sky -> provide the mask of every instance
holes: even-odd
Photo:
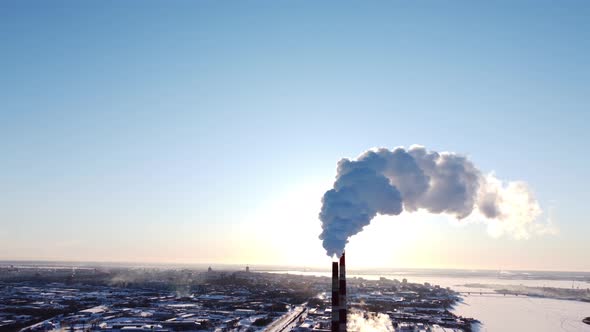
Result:
[[[334,183],[338,159],[355,158],[369,148],[420,145],[436,151],[452,151],[466,155],[482,170],[505,180],[527,181],[543,208],[542,222],[550,222],[556,232],[524,239],[490,236],[485,225],[422,212],[377,217],[363,232],[352,237],[347,249],[348,265],[358,267],[571,270],[590,272],[589,176],[590,157],[586,150],[590,137],[590,3],[583,1],[341,1],[9,1],[0,1],[0,260],[46,260],[280,265],[329,267],[331,259],[326,256],[319,238],[321,197]]]

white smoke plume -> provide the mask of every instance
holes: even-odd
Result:
[[[393,324],[389,316],[385,314],[379,313],[367,313],[355,310],[348,314],[347,319],[347,331],[358,332],[394,332]]]
[[[478,211],[474,211],[468,219],[472,219],[476,221],[483,221],[487,223],[488,233],[495,238],[507,234],[517,239],[527,239],[534,235],[556,234],[559,230],[553,225],[550,214],[545,223],[538,221],[543,212],[527,184],[521,181],[504,182],[498,179],[492,173],[485,176],[482,180],[484,184],[481,189],[479,195]]]
[[[490,223],[488,229],[494,235],[509,233],[516,238],[527,238],[534,233],[551,233],[550,229],[535,222],[542,211],[532,192],[524,182],[502,182],[492,174],[484,175],[465,156],[454,153],[429,151],[421,146],[413,146],[408,149],[400,147],[390,150],[384,148],[367,151],[355,160],[343,159],[338,162],[336,181],[333,188],[325,193],[322,200],[323,205],[319,216],[322,223],[322,232],[320,236],[328,256],[340,255],[351,236],[360,232],[377,214],[390,215],[398,215],[404,210],[409,212],[424,209],[432,213],[443,213],[452,215],[461,220],[469,216],[474,212]]]

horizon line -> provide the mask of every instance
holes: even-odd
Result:
[[[206,266],[221,266],[232,267],[239,266],[258,267],[278,268],[296,270],[301,270],[330,271],[330,267],[322,267],[315,265],[283,264],[271,264],[265,263],[261,264],[231,263],[202,263],[196,262],[192,263],[166,262],[151,262],[139,261],[133,262],[129,261],[89,260],[91,261],[75,260],[35,259],[0,259],[0,265],[8,265],[8,263],[17,263],[33,265],[36,263],[46,264],[55,263],[63,263],[71,265],[77,264],[91,266],[92,264],[103,265],[112,265],[132,267],[142,266],[147,267],[167,267],[171,268],[175,267]],[[502,269],[480,268],[437,267],[364,267],[362,268],[348,268],[349,271],[359,271],[376,270],[380,271],[387,270],[434,270],[443,271],[447,270],[456,271],[501,272],[553,272],[576,273],[590,273],[590,270],[561,270],[539,269]],[[255,271],[261,269],[253,269]]]

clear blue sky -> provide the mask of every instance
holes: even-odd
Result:
[[[1,1],[0,10],[0,259],[132,260],[151,261],[323,264],[316,205],[335,176],[336,162],[343,157],[353,158],[370,147],[421,144],[431,149],[466,153],[483,171],[495,171],[498,178],[527,181],[559,229],[559,234],[523,240],[489,238],[482,225],[457,226],[433,220],[429,239],[437,238],[453,258],[442,261],[426,249],[422,258],[393,256],[384,261],[389,266],[429,266],[589,270],[589,155],[585,148],[590,140],[590,3],[583,1],[431,1],[125,1]],[[286,242],[276,239],[293,227],[298,231]],[[286,216],[304,210],[303,219],[282,217],[284,203]],[[305,258],[295,252],[302,243],[307,249]],[[299,196],[312,201],[298,206]],[[403,226],[394,230],[407,239]],[[466,251],[477,253],[469,257],[457,254]],[[422,244],[418,238],[406,248]]]

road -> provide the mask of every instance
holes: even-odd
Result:
[[[297,307],[293,310],[285,314],[278,319],[272,322],[264,331],[267,332],[281,332],[288,331],[295,326],[301,317],[305,318],[306,312],[307,314],[306,308],[306,304]]]

